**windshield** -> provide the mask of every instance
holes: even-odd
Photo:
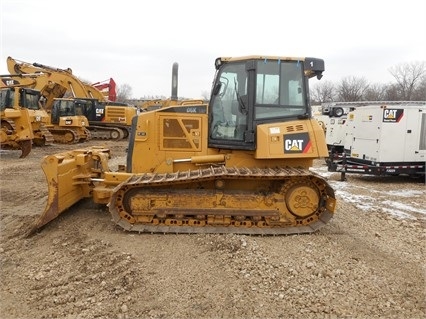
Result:
[[[260,119],[295,116],[306,114],[307,105],[305,97],[305,93],[303,71],[303,63],[296,61],[288,61],[282,62],[274,60],[268,61],[257,61],[256,89],[255,110],[255,119]]]
[[[40,109],[41,108],[40,106],[39,99],[40,95],[38,93],[34,93],[24,90],[21,91],[23,100],[22,102],[22,106],[29,109],[36,110]]]
[[[65,116],[74,116],[75,114],[75,108],[74,101],[72,100],[56,100],[55,103],[57,108],[58,114],[60,117]]]
[[[13,90],[9,89],[1,89],[0,92],[0,109],[3,110],[6,108],[13,108],[14,104],[14,97],[15,95]]]

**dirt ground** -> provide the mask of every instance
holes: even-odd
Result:
[[[26,159],[19,159],[19,152],[2,151],[0,165],[1,192],[0,237],[0,318],[276,318],[426,318],[425,304],[426,192],[424,184],[405,177],[380,178],[350,174],[346,182],[340,182],[338,173],[328,174],[322,160],[316,161],[313,169],[324,175],[335,189],[338,201],[335,217],[315,234],[284,236],[140,234],[128,233],[115,226],[105,208],[94,205],[89,200],[79,203],[31,238],[25,235],[33,221],[44,209],[47,197],[47,186],[40,164],[43,156],[77,146],[56,145],[34,149]],[[104,142],[90,141],[83,145],[106,145],[111,149],[113,157],[111,164],[125,164],[125,153],[127,142]]]

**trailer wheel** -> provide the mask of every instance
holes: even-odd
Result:
[[[339,107],[337,107],[333,109],[333,115],[336,117],[340,117],[344,115],[344,111],[343,108]]]

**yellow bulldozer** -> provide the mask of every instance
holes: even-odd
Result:
[[[40,91],[28,88],[28,83],[32,83],[31,75],[24,80],[25,84],[20,83],[23,77],[21,76],[16,77],[11,75],[0,75],[1,83],[1,89],[5,92],[10,91],[13,96],[17,97],[14,102],[15,104],[22,100],[30,100],[30,103],[23,103],[23,107],[29,110],[28,111],[30,116],[31,125],[34,137],[33,138],[33,145],[38,146],[43,146],[52,145],[54,141],[54,138],[52,134],[48,129],[53,127],[50,123],[50,116],[42,106],[40,102],[41,95]]]
[[[241,57],[220,57],[215,60],[216,71],[208,104],[188,105],[176,105],[142,113],[134,117],[128,148],[126,165],[120,165],[116,172],[109,169],[110,150],[102,147],[84,148],[47,156],[43,159],[42,166],[48,185],[48,198],[46,207],[33,226],[31,234],[84,198],[91,198],[96,203],[107,206],[114,223],[129,231],[157,233],[232,233],[270,235],[311,233],[324,226],[333,217],[336,203],[334,191],[324,178],[310,170],[314,159],[328,156],[324,135],[316,120],[312,118],[308,91],[310,78],[321,78],[324,70],[324,60],[316,58],[265,56],[245,56]]]
[[[0,83],[0,119],[1,123],[0,138],[0,148],[6,150],[21,150],[20,158],[24,158],[30,154],[34,137],[31,122],[31,116],[29,110],[37,105],[38,101],[38,95],[33,90],[21,88],[7,88],[1,80]]]

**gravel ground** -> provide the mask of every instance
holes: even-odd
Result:
[[[0,318],[270,318],[426,318],[425,295],[426,190],[423,183],[404,177],[379,178],[370,176],[349,175],[346,182],[340,182],[338,173],[328,173],[323,160],[316,161],[313,169],[326,177],[335,189],[338,201],[336,214],[329,224],[314,234],[282,236],[138,234],[126,233],[114,225],[105,209],[86,201],[77,204],[34,236],[26,238],[25,233],[37,215],[43,211],[46,201],[47,187],[40,166],[42,157],[74,146],[55,145],[43,148],[35,148],[27,158],[19,159],[19,152],[1,152],[0,173],[1,182],[0,245]],[[112,151],[112,164],[124,163],[126,142],[104,142]],[[88,145],[100,144],[91,140]]]

